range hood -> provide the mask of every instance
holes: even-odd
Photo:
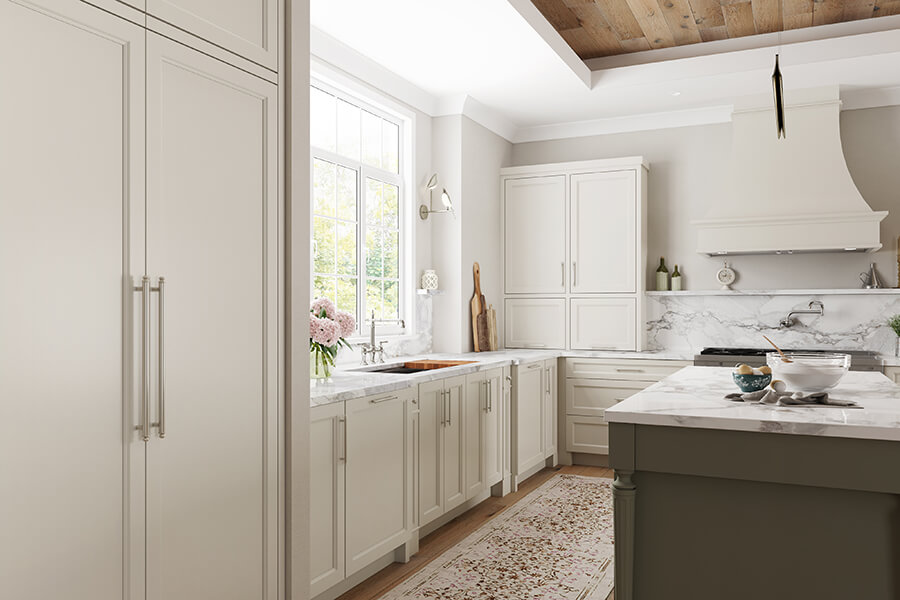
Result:
[[[733,115],[733,134],[731,164],[723,196],[714,202],[705,219],[692,222],[698,229],[698,252],[711,256],[741,254],[784,254],[814,252],[871,252],[881,248],[879,224],[889,213],[873,211],[859,193],[846,166],[841,144],[839,122],[840,106],[839,87],[796,90],[786,95],[786,139],[777,139],[774,109],[771,97],[749,99],[736,103]]]

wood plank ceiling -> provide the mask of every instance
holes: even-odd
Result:
[[[875,17],[900,14],[900,0],[531,0],[580,58],[585,59],[719,40]]]

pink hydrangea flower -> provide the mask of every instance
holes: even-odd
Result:
[[[311,315],[310,318],[310,337],[312,341],[328,347],[336,345],[341,335],[341,329],[338,323],[327,318],[321,318]]]
[[[355,333],[356,323],[354,316],[347,312],[343,311],[337,311],[335,318],[335,321],[339,324],[341,333],[340,332],[341,337],[346,338]]]
[[[326,316],[330,319],[334,319],[337,311],[333,302],[326,298],[318,298],[311,303],[310,311],[317,317],[319,317],[324,309]]]

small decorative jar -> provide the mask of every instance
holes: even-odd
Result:
[[[435,270],[431,269],[426,269],[423,273],[421,279],[421,285],[422,289],[429,290],[434,290],[438,289],[439,282],[438,277]]]

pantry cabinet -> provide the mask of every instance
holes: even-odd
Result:
[[[464,417],[464,408],[466,392],[466,376],[459,376],[419,385],[419,527],[423,526],[466,501],[466,451]]]
[[[642,350],[644,342],[644,293],[646,277],[646,233],[647,167],[640,156],[626,158],[512,167],[501,169],[505,308],[505,342],[509,348],[602,349]]]
[[[466,381],[465,410],[466,470],[466,499],[470,499],[502,480],[503,456],[503,421],[502,417],[503,403],[501,392],[502,369],[489,370],[467,376]]]
[[[0,202],[0,272],[14,284],[0,294],[0,398],[0,462],[4,489],[13,493],[11,510],[0,510],[0,596],[28,600],[42,598],[185,600],[200,597],[277,599],[282,523],[279,510],[281,484],[279,305],[278,88],[273,85],[83,2],[0,2],[0,78],[11,93],[0,94],[1,163],[0,196],[16,201]],[[48,547],[53,549],[52,569],[47,570]]]

